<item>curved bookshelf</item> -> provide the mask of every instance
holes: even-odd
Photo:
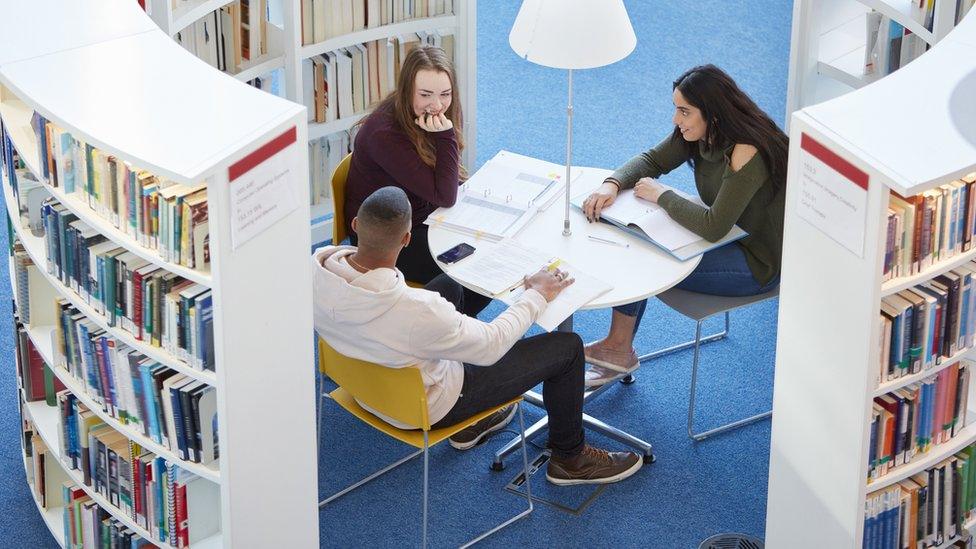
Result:
[[[457,26],[457,15],[445,15],[412,20],[370,28],[346,34],[313,44],[300,47],[298,59],[306,59],[313,56],[343,48],[401,34],[414,33],[420,31]]]
[[[212,278],[209,272],[189,268],[164,260],[155,249],[147,248],[100,216],[75,196],[66,194],[63,189],[49,186],[37,166],[39,158],[37,144],[30,126],[32,111],[23,101],[4,102],[0,103],[0,113],[16,150],[37,180],[43,182],[47,191],[80,219],[117,244],[152,263],[189,280],[208,286],[212,286]]]
[[[274,24],[268,23],[267,27],[268,43],[268,53],[254,60],[242,64],[243,68],[232,76],[238,81],[246,82],[277,69],[284,67],[286,61],[284,53],[284,34],[283,30]]]
[[[164,549],[175,549],[174,547],[163,542],[152,536],[150,532],[140,526],[131,518],[112,504],[107,499],[92,488],[84,484],[83,476],[80,471],[66,467],[62,458],[62,452],[57,434],[58,426],[58,408],[48,406],[42,401],[30,403],[24,403],[24,408],[31,419],[41,438],[63,468],[70,479],[107,512],[130,528],[142,537]],[[194,549],[208,549],[221,547],[221,535],[218,534],[193,544]],[[63,530],[52,531],[56,539],[63,540]]]
[[[972,346],[958,352],[950,358],[943,358],[941,363],[933,367],[914,374],[909,375],[879,384],[873,393],[873,397],[878,397],[936,374],[940,371],[950,366],[954,363],[960,360],[968,357],[973,350]]]
[[[863,13],[859,13],[842,24],[825,33],[821,40],[822,45],[819,54],[817,69],[820,74],[834,79],[855,89],[862,87],[868,83],[863,75],[866,38],[866,32]]]
[[[867,483],[868,493],[890,486],[915,474],[933,467],[943,460],[976,441],[976,414],[970,413],[967,418],[967,426],[960,431],[956,436],[941,444],[932,446],[926,454],[920,454],[913,460],[908,463],[892,469],[889,473]]]
[[[137,350],[148,357],[192,378],[212,385],[216,385],[216,376],[214,372],[197,370],[163,349],[135,339],[132,335],[116,326],[110,326],[104,316],[82,300],[81,297],[42,267],[46,264],[43,238],[26,233],[18,224],[14,223],[16,232],[32,260],[38,266],[38,270],[62,297],[66,298],[70,303],[112,336],[127,345]],[[8,214],[13,219],[17,219],[16,202],[8,185],[4,184],[3,188]]]

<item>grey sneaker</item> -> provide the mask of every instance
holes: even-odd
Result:
[[[450,445],[456,449],[461,450],[466,450],[472,448],[478,444],[487,436],[491,433],[502,429],[510,423],[514,417],[517,410],[517,403],[501,409],[464,429],[449,438]]]
[[[598,341],[584,346],[585,361],[591,364],[612,370],[621,373],[631,373],[638,368],[639,364],[638,356],[632,347],[627,351],[620,351],[606,348],[603,344],[603,341]]]
[[[548,464],[546,477],[549,482],[560,486],[584,484],[604,484],[617,482],[631,476],[641,468],[643,461],[635,452],[610,452],[587,445],[580,454],[569,458],[560,458],[552,456]]]

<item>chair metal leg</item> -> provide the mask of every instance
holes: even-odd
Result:
[[[371,481],[422,454],[424,450],[419,450],[399,460],[368,476],[340,491],[326,498],[319,503],[320,508],[344,495],[349,492]]]
[[[699,345],[716,341],[726,338],[728,336],[730,328],[730,318],[729,313],[727,310],[724,315],[724,330],[697,340],[689,341],[669,347],[641,355],[637,359],[642,363],[652,359],[671,354],[693,347],[697,344]]]
[[[465,549],[479,542],[492,534],[529,515],[534,510],[534,504],[531,496],[531,492],[526,441],[526,432],[524,422],[524,416],[522,410],[522,406],[519,406],[520,436],[523,458],[523,474],[525,479],[526,497],[528,504],[527,509],[512,517],[484,533],[460,546],[460,549]]]
[[[689,438],[695,441],[700,441],[708,437],[724,432],[771,417],[772,412],[770,411],[754,415],[744,419],[733,422],[699,433],[695,433],[693,427],[696,396],[697,375],[700,353],[700,345],[699,341],[704,342],[701,338],[701,320],[696,324],[696,336],[694,344],[694,350],[691,380],[687,431]],[[725,332],[727,335],[729,328],[729,313],[725,312],[725,319],[726,324]]]
[[[428,508],[428,481],[429,455],[428,451],[429,447],[428,442],[428,432],[424,430],[423,434],[424,438],[423,459],[423,480],[424,484],[423,489],[423,517],[422,540],[422,548],[426,549],[427,545]]]

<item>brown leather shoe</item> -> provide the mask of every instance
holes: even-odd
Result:
[[[515,403],[499,410],[476,423],[469,426],[449,438],[450,445],[456,449],[461,450],[466,450],[474,447],[480,443],[486,436],[507,426],[513,419],[517,410],[518,403]]]
[[[604,484],[617,482],[631,476],[641,468],[643,461],[635,452],[611,452],[586,445],[581,453],[570,458],[560,458],[554,455],[549,461],[546,477],[549,482],[562,486],[584,484]]]

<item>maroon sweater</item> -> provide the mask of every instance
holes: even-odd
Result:
[[[429,133],[435,147],[436,157],[435,168],[430,168],[423,162],[406,133],[399,128],[392,114],[392,108],[379,109],[370,115],[357,134],[346,185],[345,214],[347,229],[363,201],[376,190],[385,186],[395,186],[405,190],[412,208],[412,222],[414,227],[419,226],[436,208],[453,206],[456,201],[459,183],[459,150],[454,129]]]

